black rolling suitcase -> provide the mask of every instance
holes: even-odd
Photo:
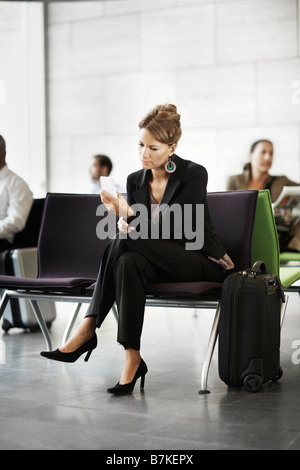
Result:
[[[219,327],[219,377],[230,387],[237,387],[244,386],[249,392],[257,392],[265,382],[279,380],[283,374],[280,365],[280,333],[282,305],[285,299],[280,280],[277,276],[266,272],[265,264],[261,261],[257,261],[251,269],[230,274],[225,280],[222,288]]]

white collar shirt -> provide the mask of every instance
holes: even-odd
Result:
[[[5,165],[0,171],[0,239],[5,239],[12,243],[14,238],[14,235],[25,227],[26,223],[33,201],[33,195],[26,182],[20,177],[13,172]]]

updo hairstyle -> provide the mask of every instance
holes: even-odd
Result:
[[[140,129],[147,129],[155,139],[159,142],[170,145],[173,144],[177,144],[181,136],[180,116],[177,112],[176,106],[172,104],[166,104],[164,105],[158,105],[152,110],[140,121],[139,126]]]

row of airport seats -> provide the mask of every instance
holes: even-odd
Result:
[[[38,239],[41,223],[45,200],[44,198],[40,199],[34,199],[32,207],[30,213],[28,217],[27,223],[24,229],[16,234],[12,245],[9,250],[5,250],[4,252],[0,253],[0,274],[7,274],[11,272],[11,267],[9,264],[9,252],[15,249],[22,248],[32,247],[36,247],[38,243]]]
[[[45,198],[34,199],[34,200],[24,229],[16,234],[11,247],[0,253],[0,274],[14,275],[20,277],[37,277],[37,250],[38,240],[45,201]],[[12,328],[23,328],[32,332],[40,330],[33,310],[28,300],[12,298],[6,310],[2,320],[2,329],[7,332]],[[43,312],[47,326],[49,329],[56,318],[56,309],[54,303],[47,303],[43,302]]]
[[[37,245],[38,272],[37,277],[20,277],[5,275],[0,275],[0,289],[4,290],[0,305],[0,319],[9,301],[13,299],[27,299],[30,303],[45,339],[48,351],[52,349],[51,337],[38,301],[59,302],[75,302],[76,308],[70,317],[63,336],[63,342],[69,337],[82,304],[90,302],[100,263],[109,239],[98,239],[97,232],[98,225],[104,222],[110,226],[110,236],[117,234],[116,217],[112,214],[101,210],[101,202],[98,195],[64,194],[50,193],[46,196]],[[300,291],[300,287],[292,285],[300,278],[300,268],[280,267],[280,260],[278,238],[268,189],[261,191],[232,191],[208,193],[207,200],[214,226],[234,262],[237,271],[251,267],[256,260],[264,260],[268,271],[280,276],[285,291]],[[203,309],[213,309],[215,312],[205,358],[202,368],[200,393],[207,393],[208,373],[218,334],[218,326],[220,311],[220,299],[222,284],[213,282],[178,282],[174,283],[155,283],[147,286],[146,306]],[[117,309],[114,305],[113,312],[118,319]]]

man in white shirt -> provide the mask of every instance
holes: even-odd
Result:
[[[92,163],[90,167],[90,174],[92,183],[91,192],[93,194],[99,194],[101,188],[100,179],[101,176],[109,176],[111,172],[112,168],[112,163],[109,157],[105,155],[100,154],[94,156]]]
[[[15,234],[24,228],[33,202],[33,195],[26,182],[7,167],[6,160],[6,146],[4,138],[0,134],[0,251],[3,251],[12,247]]]
[[[113,166],[112,162],[108,156],[101,154],[94,156],[92,163],[90,167],[90,174],[92,186],[91,187],[90,193],[99,195],[101,189],[100,178],[102,176],[109,176],[112,170]],[[123,187],[118,184],[114,182],[115,185],[118,192],[124,193],[127,191]]]

